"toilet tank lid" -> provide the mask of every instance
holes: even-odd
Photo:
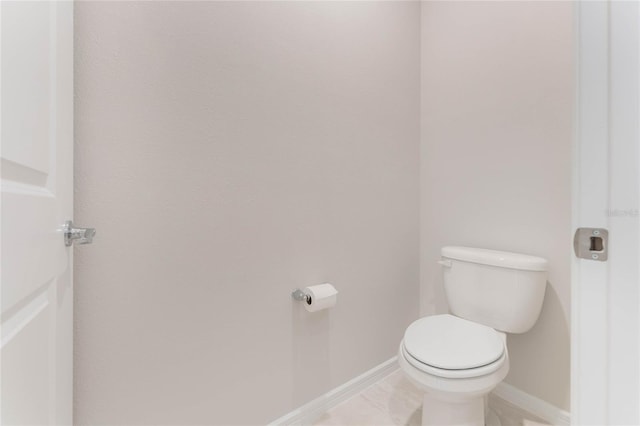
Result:
[[[548,261],[540,257],[516,253],[479,248],[475,248],[456,246],[448,246],[441,249],[441,255],[446,258],[480,264],[495,266],[512,269],[535,271],[547,271],[548,267]]]

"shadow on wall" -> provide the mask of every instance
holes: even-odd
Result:
[[[297,407],[309,401],[318,396],[320,390],[331,388],[330,344],[330,334],[331,326],[330,309],[312,313],[307,312],[302,303],[293,301],[291,309],[293,378],[292,389],[292,406]],[[311,376],[315,380],[308,380]]]
[[[556,375],[565,375],[570,369],[570,344],[570,325],[567,318],[563,314],[563,309],[561,300],[553,284],[548,281],[546,289],[542,311],[538,320],[531,330],[523,334],[512,334],[508,335],[509,352],[511,364],[510,372],[505,381],[509,383],[527,383],[526,391],[535,395],[545,395],[548,401],[564,401],[566,407],[570,407],[570,381],[556,381],[556,385],[552,388],[548,385]]]

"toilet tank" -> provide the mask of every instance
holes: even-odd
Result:
[[[441,248],[442,262],[444,273],[444,288],[451,312],[456,316],[480,323],[501,331],[511,333],[523,333],[532,328],[539,316],[542,307],[546,286],[548,261],[544,258],[514,253],[476,248],[450,246]]]

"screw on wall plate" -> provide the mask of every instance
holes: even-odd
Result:
[[[592,257],[593,260],[598,259],[599,256],[597,254],[593,254]]]
[[[599,235],[600,233],[600,231],[598,230],[594,230],[593,233],[593,235]]]

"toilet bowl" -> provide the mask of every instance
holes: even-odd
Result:
[[[509,359],[505,333],[522,333],[528,331],[537,320],[541,309],[546,283],[547,260],[537,257],[512,253],[462,247],[444,247],[439,263],[445,268],[444,285],[452,314],[428,316],[413,322],[407,329],[398,351],[398,362],[403,372],[413,384],[423,391],[422,425],[457,425],[480,426],[485,424],[485,403],[487,395],[508,375]]]
[[[398,357],[399,365],[411,382],[425,393],[423,397],[423,412],[428,412],[423,417],[423,425],[484,425],[485,397],[506,377],[509,367],[509,361],[505,335],[487,327],[487,331],[473,326],[485,327],[450,315],[440,315],[419,319],[410,326],[399,348]],[[448,351],[453,355],[447,359],[443,357]],[[447,368],[441,368],[436,365],[443,365],[442,360]],[[478,351],[477,343],[484,346]],[[490,331],[496,334],[491,336]]]

